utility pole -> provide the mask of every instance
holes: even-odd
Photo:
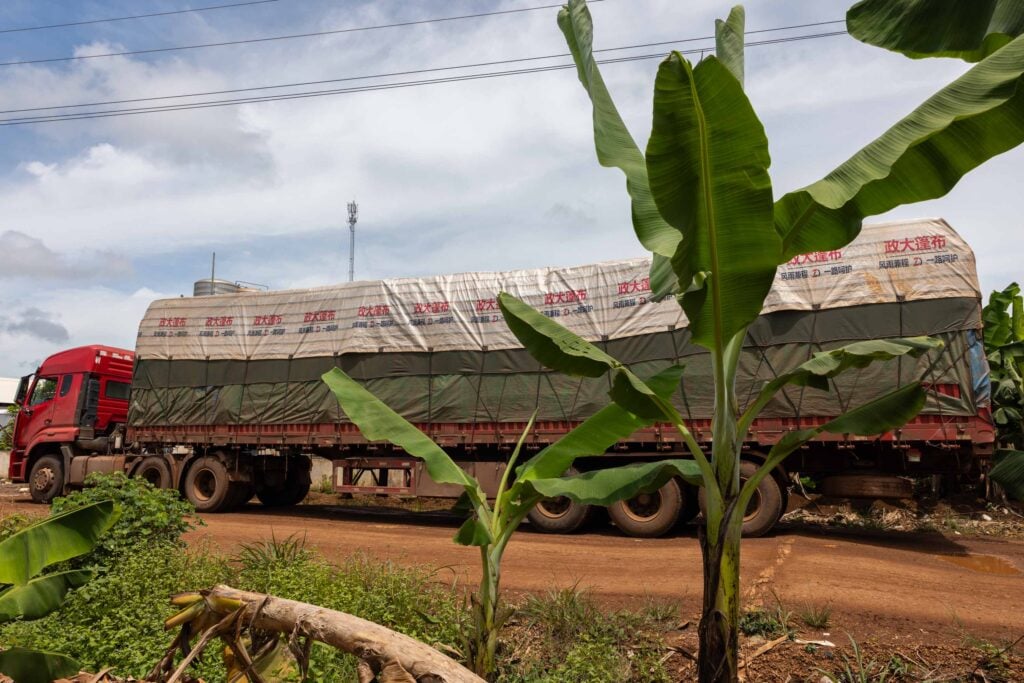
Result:
[[[350,231],[350,248],[349,271],[349,282],[354,281],[355,247],[355,228],[358,217],[358,207],[357,202],[353,201],[348,203],[348,219]]]

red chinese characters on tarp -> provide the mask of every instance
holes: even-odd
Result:
[[[183,317],[172,317],[168,318],[160,318],[159,321],[158,326],[162,328],[168,328],[166,327],[176,328],[185,327],[187,323],[187,319]]]
[[[833,250],[831,251],[821,251],[798,255],[792,258],[786,265],[791,266],[797,266],[809,264],[816,264],[827,263],[840,260],[842,259],[842,250]]]
[[[414,315],[447,313],[450,309],[449,301],[432,301],[434,302],[420,303],[415,303],[413,313]]]
[[[579,290],[570,290],[544,293],[544,306],[571,303],[576,303],[586,301],[587,297],[587,290],[583,289]]]
[[[617,294],[623,295],[641,292],[651,292],[650,277],[639,278],[628,281],[618,283]]]
[[[374,317],[389,316],[391,313],[389,305],[381,304],[365,306],[359,306],[357,313],[359,317]],[[331,320],[334,319],[332,314]]]
[[[317,311],[304,312],[303,323],[313,323],[334,321],[336,318],[336,310],[319,310]]]
[[[233,325],[233,316],[211,316],[206,319],[205,326],[208,327],[228,327]]]
[[[278,315],[258,315],[253,317],[253,326],[258,327],[268,327],[282,324],[283,320],[282,316]]]
[[[942,235],[918,235],[920,236],[898,238],[884,241],[884,254],[897,254],[912,251],[910,252],[941,250],[946,248],[946,237]]]

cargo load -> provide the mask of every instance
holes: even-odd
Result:
[[[505,290],[602,348],[646,377],[677,361],[687,366],[676,404],[688,419],[707,419],[711,416],[713,392],[709,354],[690,342],[686,318],[675,300],[652,302],[648,259],[636,258],[582,266],[355,282],[319,288],[168,299],[153,302],[139,326],[129,425],[144,430],[147,426],[346,423],[346,419],[319,376],[338,365],[407,419],[419,423],[520,423],[537,410],[540,421],[578,422],[607,404],[608,380],[570,378],[543,368],[522,349],[504,322],[495,298]],[[750,327],[740,362],[738,396],[751,400],[762,382],[806,360],[813,352],[867,339],[930,335],[944,340],[945,347],[918,360],[900,359],[841,376],[831,392],[796,387],[783,393],[762,413],[764,417],[832,416],[918,378],[946,389],[930,393],[925,415],[975,415],[987,402],[987,371],[980,343],[980,294],[973,251],[943,219],[932,219],[868,225],[854,242],[840,250],[800,255],[780,267],[760,318]]]

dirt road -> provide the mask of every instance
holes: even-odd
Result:
[[[925,632],[1004,638],[1024,631],[1024,542],[981,538],[951,538],[935,533],[870,532],[791,526],[764,538],[743,541],[742,589],[748,605],[757,602],[774,605],[776,596],[788,609],[797,610],[809,604],[831,604],[839,626],[883,625],[888,633],[912,628],[918,638]],[[524,530],[510,543],[503,567],[503,585],[510,591],[539,591],[576,584],[615,606],[635,605],[649,598],[681,603],[683,615],[698,613],[701,596],[701,565],[697,539],[692,528],[665,539],[632,539],[608,528],[570,536],[551,536]],[[229,552],[246,541],[299,534],[329,558],[340,559],[358,552],[397,562],[445,567],[463,580],[477,581],[478,551],[456,545],[450,540],[459,522],[447,514],[316,505],[275,513],[252,505],[243,512],[204,516],[207,526],[190,534],[193,543],[207,538]]]
[[[968,635],[1000,640],[1024,633],[1024,541],[951,536],[934,533],[870,532],[784,524],[767,538],[744,540],[742,574],[744,604],[774,606],[777,599],[794,613],[808,605],[832,605],[832,631],[874,632],[952,641]],[[664,539],[635,539],[622,536],[612,528],[598,525],[586,533],[566,536],[543,535],[524,528],[509,545],[503,567],[503,586],[511,592],[533,592],[578,585],[609,606],[635,606],[648,599],[677,603],[685,617],[698,615],[701,596],[700,551],[693,526]],[[479,576],[477,550],[455,545],[451,539],[460,521],[446,512],[412,512],[408,510],[309,504],[277,513],[252,504],[240,512],[203,516],[206,525],[188,534],[190,544],[210,542],[231,554],[242,543],[297,534],[332,560],[360,553],[401,563],[440,566],[439,578],[475,582]],[[46,509],[7,497],[0,506],[0,515],[16,512],[36,515]]]

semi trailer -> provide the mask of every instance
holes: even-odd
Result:
[[[684,315],[676,302],[652,300],[648,259],[636,258],[583,266],[359,282],[302,290],[246,292],[155,300],[140,323],[135,350],[90,345],[53,355],[22,381],[9,476],[28,483],[34,499],[44,503],[93,472],[123,472],[181,492],[202,512],[228,511],[256,497],[267,506],[298,504],[309,490],[311,457],[330,460],[337,492],[457,498],[461,490],[432,482],[417,460],[385,443],[368,442],[349,421],[319,376],[337,365],[432,437],[493,494],[515,443],[535,409],[538,416],[525,445],[533,453],[556,440],[607,404],[608,378],[573,378],[549,371],[528,355],[504,324],[495,297],[507,290],[646,376],[677,362],[686,366],[674,401],[698,441],[709,445],[713,394],[709,356],[690,341]],[[819,352],[858,340],[924,335],[941,338],[945,345],[919,359],[894,359],[834,378],[828,391],[795,386],[780,393],[744,435],[742,475],[748,475],[785,432],[814,426],[908,382],[922,380],[929,391],[922,414],[901,428],[871,437],[823,434],[795,453],[762,483],[745,517],[745,534],[765,534],[784,512],[794,482],[811,482],[827,495],[893,498],[910,496],[916,482],[965,482],[984,476],[993,451],[994,431],[989,412],[988,370],[982,347],[981,298],[973,253],[963,239],[941,218],[870,225],[845,249],[801,255],[780,267],[762,313],[748,331],[739,365],[738,396],[752,400],[761,385]],[[608,507],[609,518],[626,534],[656,537],[698,514],[698,492],[681,481],[671,481],[660,489]],[[576,461],[579,470],[687,455],[676,430],[655,423],[601,453]],[[565,498],[539,503],[529,520],[542,531],[569,532],[579,528],[594,510]]]

